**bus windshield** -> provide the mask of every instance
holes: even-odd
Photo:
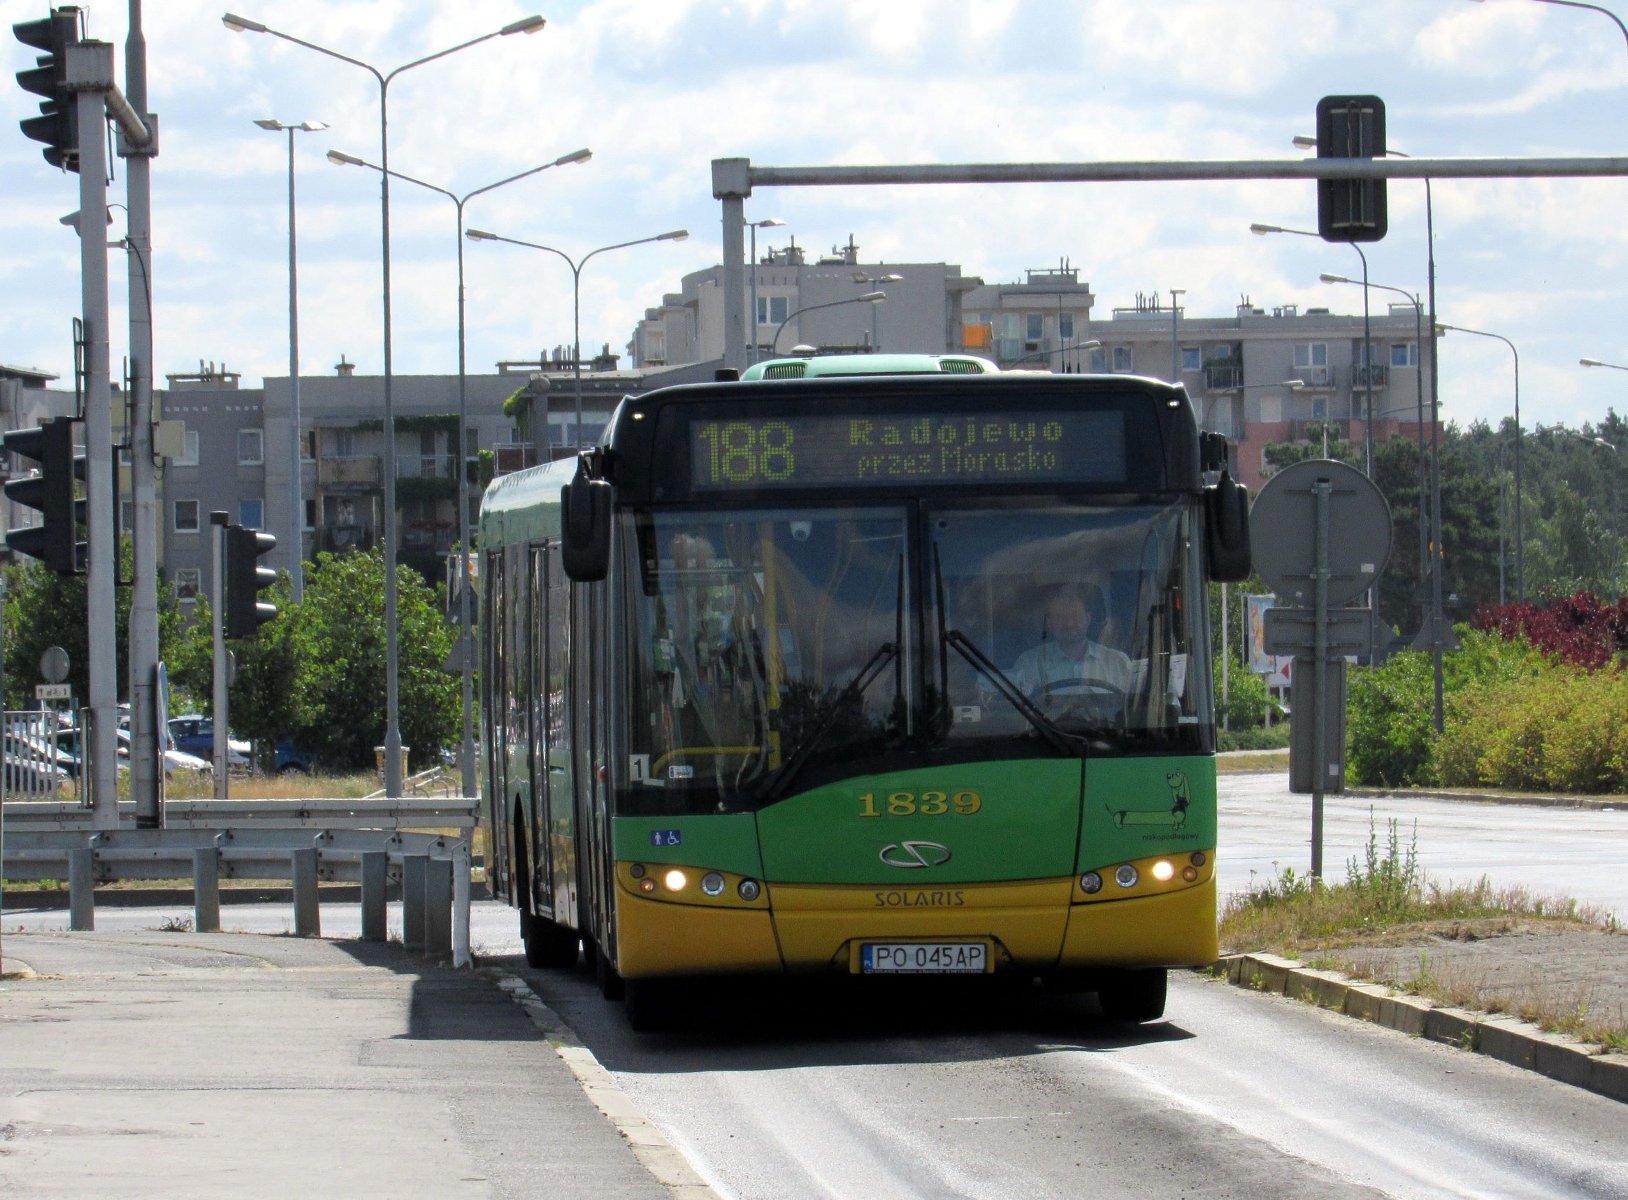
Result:
[[[850,772],[904,765],[915,753],[958,749],[982,757],[1203,752],[1213,747],[1207,655],[1187,605],[1205,602],[1189,501],[1158,504],[1062,503],[777,507],[732,511],[649,510],[626,514],[628,590],[628,781],[619,810],[652,814],[751,810]]]
[[[867,509],[778,509],[728,513],[654,513],[634,517],[640,586],[633,591],[631,763],[634,782],[668,795],[659,811],[712,811],[751,807],[787,770],[820,755],[874,753],[903,738],[912,722],[903,624],[913,605],[904,511],[898,507]]]
[[[1207,648],[1187,606],[1206,602],[1189,506],[1182,502],[1156,505],[1054,504],[1046,507],[948,508],[932,512],[927,519],[934,583],[932,596],[949,741],[984,741],[1031,730],[1079,753],[1204,752],[1213,736]]]

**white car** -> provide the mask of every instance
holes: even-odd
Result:
[[[213,768],[210,762],[195,755],[173,748],[163,752],[165,776],[167,780],[174,780],[179,777],[196,777],[206,779],[213,778]],[[130,754],[130,735],[128,730],[120,729],[118,733],[118,743],[119,771],[129,770]]]

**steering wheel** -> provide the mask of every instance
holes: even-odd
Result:
[[[1062,716],[1080,710],[1112,714],[1116,720],[1123,721],[1127,699],[1125,691],[1113,684],[1101,680],[1078,677],[1050,681],[1040,686],[1030,697],[1044,706],[1054,699],[1063,704]]]

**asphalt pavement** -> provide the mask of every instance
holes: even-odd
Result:
[[[431,965],[397,945],[234,933],[142,931],[6,933],[0,991],[0,1196],[98,1195],[126,1197],[591,1197],[604,1200],[711,1195],[677,1155],[619,1094],[610,1079],[518,981]]]

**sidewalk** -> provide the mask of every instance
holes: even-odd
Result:
[[[0,993],[0,1196],[93,1195],[185,1197],[529,1196],[670,1199],[676,1194],[650,1173],[527,1012],[487,978],[430,966],[394,945],[256,935],[145,932],[7,933]]]

